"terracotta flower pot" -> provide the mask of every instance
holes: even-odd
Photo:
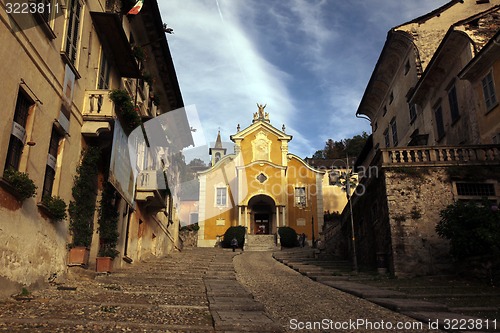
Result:
[[[109,257],[97,257],[96,260],[96,272],[111,272],[112,270],[113,258]]]
[[[70,248],[68,262],[68,266],[82,266],[86,267],[88,264],[90,251],[87,247],[80,246],[76,247]]]

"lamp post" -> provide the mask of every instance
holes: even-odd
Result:
[[[351,230],[352,236],[351,241],[352,239],[353,257],[353,271],[357,272],[358,270],[357,258],[356,247],[356,241],[354,225],[353,214],[352,203],[350,193],[350,185],[351,171],[349,168],[349,160],[347,155],[347,159],[346,186],[346,194],[349,205],[350,210]]]
[[[312,247],[315,248],[315,241],[314,226],[314,212],[312,209]]]

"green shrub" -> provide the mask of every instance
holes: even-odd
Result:
[[[500,212],[496,211],[491,208],[491,202],[485,201],[480,205],[475,202],[465,202],[457,201],[440,212],[441,219],[436,227],[436,231],[440,237],[450,240],[450,254],[455,258],[461,260],[470,257],[489,255],[493,255],[500,256]]]
[[[66,210],[67,206],[67,205],[63,199],[57,196],[44,196],[42,199],[42,203],[47,209],[54,219],[60,221],[60,220],[64,220],[67,216]]]
[[[20,201],[24,201],[26,199],[31,197],[35,197],[37,187],[34,183],[29,177],[27,173],[20,172],[12,168],[8,168],[10,169],[5,170],[3,177],[5,181],[7,181],[15,190],[19,197]]]
[[[116,192],[113,186],[109,182],[105,182],[100,202],[98,222],[99,226],[98,228],[100,243],[99,256],[115,258],[118,254],[116,250],[119,235],[118,230],[118,224],[119,214],[115,207],[114,202]]]
[[[129,133],[137,127],[141,125],[141,119],[139,115],[136,110],[131,98],[127,91],[122,89],[116,89],[111,91],[109,97],[114,102],[117,114],[124,125],[123,127],[125,132]]]
[[[98,164],[101,152],[100,148],[90,146],[82,152],[83,156],[81,163],[77,168],[72,191],[73,198],[74,200],[70,202],[68,211],[70,218],[70,222],[69,226],[73,237],[73,241],[72,246],[83,246],[88,247],[91,243],[93,231],[93,223],[95,208],[95,200],[97,184],[98,168]]]
[[[238,242],[238,247],[243,248],[245,239],[246,229],[244,226],[232,226],[234,227],[229,227],[226,231],[224,235],[222,243],[222,247],[226,248],[230,248],[231,246],[231,241],[235,236]]]
[[[280,240],[281,246],[286,247],[293,247],[297,246],[297,234],[295,230],[293,228],[289,227],[281,227],[278,229],[278,233],[280,237]]]

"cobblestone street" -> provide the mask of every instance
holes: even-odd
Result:
[[[301,324],[310,321],[331,320],[337,322],[347,322],[360,319],[376,322],[410,322],[414,320],[311,280],[273,259],[271,252],[232,252],[220,249],[193,248],[161,259],[156,259],[134,265],[130,268],[94,278],[80,278],[53,285],[46,289],[34,292],[17,300],[11,299],[0,303],[0,331],[5,332],[178,332],[280,332],[297,331]],[[358,332],[371,330],[353,329],[322,329],[314,332]]]

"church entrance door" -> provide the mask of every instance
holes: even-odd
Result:
[[[267,214],[255,214],[255,233],[258,234],[269,234],[270,229],[269,220],[269,215]]]
[[[273,234],[274,230],[273,229],[273,212],[276,210],[274,200],[270,197],[266,195],[257,195],[250,199],[249,203],[249,207],[251,212],[252,219],[252,223],[250,233],[255,234]]]

